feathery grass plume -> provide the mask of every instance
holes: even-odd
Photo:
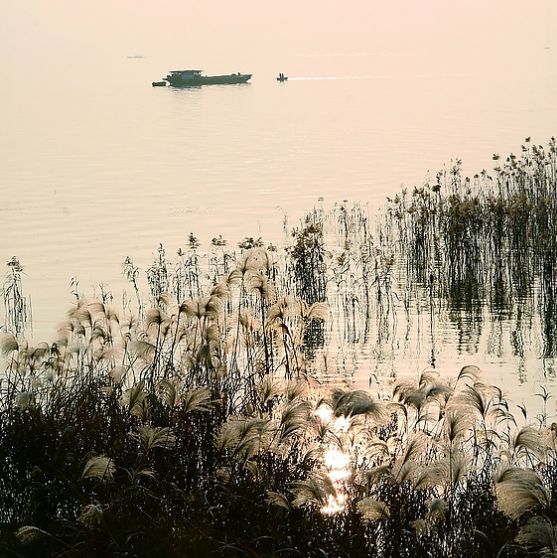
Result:
[[[309,306],[305,301],[301,300],[301,310],[300,314],[303,319],[309,320],[318,319],[323,321],[327,321],[330,316],[330,308],[328,302],[315,302]]]
[[[146,330],[149,330],[153,326],[161,326],[165,319],[165,317],[159,309],[155,308],[150,308],[152,309],[148,309],[145,315],[144,324]]]
[[[452,399],[450,403],[452,409],[458,407],[473,410],[480,416],[478,418],[486,419],[489,413],[491,405],[491,400],[486,398],[482,390],[483,384],[476,383],[473,386],[467,385],[456,394]]]
[[[178,401],[178,395],[176,386],[174,382],[167,379],[162,379],[158,385],[163,395],[163,400],[165,404],[171,407],[174,407]]]
[[[147,402],[146,398],[147,396],[144,389],[145,385],[143,381],[140,381],[139,383],[127,389],[123,394],[122,401],[132,415],[142,417],[145,413]]]
[[[460,439],[465,436],[473,424],[472,418],[466,409],[456,407],[458,408],[451,409],[447,411],[444,417],[444,425],[447,438],[450,443],[452,443]]]
[[[516,433],[512,441],[512,447],[515,452],[520,453],[521,450],[529,451],[540,460],[544,459],[545,455],[549,449],[545,442],[543,432],[531,426],[525,426]]]
[[[525,546],[531,551],[538,551],[542,556],[546,556],[549,558],[553,556],[557,556],[557,525],[553,525],[547,517],[543,516],[533,516],[521,527],[519,532],[515,539],[520,545]]]
[[[259,400],[262,405],[265,405],[283,392],[283,386],[281,381],[269,373],[263,377],[256,385],[256,392]]]
[[[446,459],[440,459],[429,463],[425,466],[421,466],[417,468],[412,479],[412,482],[415,488],[421,490],[430,488],[445,487],[449,478],[449,467]]]
[[[244,270],[268,270],[272,265],[272,258],[270,252],[261,247],[250,248],[245,254],[244,258],[240,265]]]
[[[210,293],[210,297],[215,297],[220,299],[223,301],[227,299],[230,294],[230,290],[226,283],[222,281],[216,285],[211,289]]]
[[[15,351],[19,351],[19,345],[17,340],[13,334],[9,333],[0,333],[0,353],[5,356],[6,356]]]
[[[369,521],[385,520],[390,518],[390,511],[388,505],[384,502],[370,497],[366,497],[359,501],[356,505],[358,511],[364,520]]]
[[[26,525],[21,527],[15,532],[15,535],[23,544],[33,542],[42,537],[49,536],[49,533],[35,526]]]
[[[431,524],[425,519],[420,518],[410,522],[410,525],[415,532],[418,537],[429,534],[431,530]]]
[[[254,270],[248,270],[245,274],[244,279],[246,283],[246,291],[249,293],[258,293],[264,301],[272,301],[275,297],[275,290],[273,282],[268,279],[268,278],[262,270]]]
[[[418,385],[418,389],[426,391],[435,386],[438,385],[440,376],[439,372],[431,369],[426,370],[422,371],[419,377]]]
[[[454,487],[466,479],[469,469],[470,461],[465,454],[453,452],[450,457],[445,459],[447,470],[447,477]]]
[[[153,360],[156,353],[156,349],[155,345],[147,341],[143,340],[136,340],[132,346],[133,350],[138,357],[144,362],[149,365],[153,363]]]
[[[303,470],[313,470],[321,459],[323,447],[323,445],[319,443],[310,443],[302,448],[299,464]]]
[[[462,367],[457,378],[457,384],[461,380],[470,380],[473,384],[478,382],[480,378],[481,372],[480,367],[473,365],[467,365]]]
[[[189,413],[195,411],[209,411],[213,409],[213,404],[209,387],[200,387],[185,392],[182,397],[183,408],[185,413]]]
[[[114,383],[118,384],[122,382],[124,378],[127,373],[127,367],[120,365],[116,366],[115,366],[110,370],[109,374],[112,379]]]
[[[232,456],[247,460],[258,452],[269,430],[269,419],[263,419],[237,416],[230,418],[227,422],[223,424],[216,438],[215,444],[218,450],[232,450]]]
[[[286,389],[286,400],[288,404],[292,403],[306,395],[308,388],[309,384],[307,380],[303,379],[304,380],[293,380],[288,383]]]
[[[114,462],[111,458],[101,455],[100,455],[89,458],[84,467],[82,474],[82,478],[96,478],[105,481],[112,481],[115,470],[115,466]]]
[[[200,320],[205,317],[216,319],[218,318],[223,307],[223,301],[219,296],[213,295],[214,296],[200,297],[193,300],[188,300],[181,304],[180,308],[180,312],[186,314],[188,317]]]
[[[30,408],[34,406],[35,402],[35,396],[32,392],[28,391],[24,391],[17,394],[15,402],[17,407],[21,410],[25,410]]]
[[[454,391],[450,386],[445,385],[441,383],[434,384],[430,384],[421,388],[425,396],[426,401],[435,401],[443,408],[450,399]]]
[[[515,482],[519,482],[524,480],[535,484],[541,482],[539,476],[532,470],[528,468],[517,467],[509,464],[502,464],[496,471],[494,475],[494,483]]]
[[[398,422],[402,418],[403,425],[407,425],[408,421],[408,411],[407,407],[403,404],[395,401],[386,401],[386,409],[389,415],[395,415]]]
[[[399,482],[403,482],[419,475],[420,467],[418,463],[421,457],[425,454],[429,439],[421,430],[408,437],[401,456],[395,460],[392,469],[392,476]]]
[[[309,423],[312,429],[313,434],[319,442],[323,443],[333,437],[334,437],[336,442],[340,443],[337,436],[331,430],[331,426],[330,421],[316,415],[317,420],[313,420]]]
[[[435,498],[430,500],[426,503],[427,507],[426,520],[432,524],[437,523],[441,523],[445,522],[448,505],[447,501],[442,499]]]
[[[255,482],[260,482],[262,478],[262,470],[259,464],[255,461],[251,460],[247,460],[244,464],[244,468],[250,473],[252,477]]]
[[[251,334],[262,331],[263,327],[261,322],[254,314],[250,309],[245,308],[241,308],[239,312],[239,322],[246,332]]]
[[[87,303],[86,302],[86,307],[92,317],[99,315],[106,318],[107,312],[106,307],[102,302],[96,301],[92,301]],[[94,317],[93,320],[94,322]]]
[[[411,406],[418,410],[422,407],[426,399],[426,394],[415,386],[414,382],[402,380],[395,384],[393,391],[393,398],[404,403],[407,406]]]
[[[393,477],[398,483],[402,483],[406,481],[411,481],[414,479],[421,469],[420,465],[414,461],[408,460],[404,460],[404,458],[396,460],[393,465],[392,469],[392,473]]]
[[[369,459],[375,461],[379,458],[385,458],[389,456],[389,447],[385,441],[377,437],[374,436],[367,439],[363,447],[363,455]]]
[[[84,301],[80,300],[77,305],[69,310],[67,314],[70,319],[75,321],[79,324],[85,328],[92,329],[93,318]]]
[[[97,504],[90,503],[83,508],[77,520],[77,522],[81,524],[90,529],[96,528],[101,524],[103,516],[103,509],[101,505]]]
[[[541,508],[544,509],[548,508],[550,504],[550,493],[544,486],[539,476],[533,470],[508,466],[504,466],[496,473],[495,480],[495,492],[498,509],[506,515],[513,519],[518,519],[527,511]]]
[[[292,509],[289,501],[286,496],[281,493],[276,492],[267,490],[267,501],[270,505],[280,507],[288,511]]]
[[[420,431],[412,434],[408,437],[402,456],[403,463],[410,460],[418,459],[424,454],[428,444],[429,440],[427,435]]]
[[[293,436],[297,434],[302,430],[307,428],[307,421],[309,417],[310,407],[307,402],[301,401],[303,402],[295,402],[287,406],[284,410],[281,417],[279,428],[279,442],[283,443]]]
[[[153,427],[146,425],[138,427],[138,432],[129,434],[135,439],[139,440],[146,452],[155,448],[172,449],[175,445],[177,440],[176,436],[169,427]]]
[[[349,417],[360,415],[366,415],[372,417],[377,423],[382,424],[388,419],[388,414],[382,401],[378,400],[372,399],[368,393],[363,390],[346,391],[340,390],[335,390],[332,395],[332,405],[334,414],[337,418],[342,416]]]
[[[336,497],[337,493],[333,483],[327,474],[319,472],[315,472],[312,476],[305,480],[296,481],[292,482],[290,490],[294,494],[294,499],[292,503],[293,507],[298,507],[311,506],[322,507],[329,501],[329,497]]]
[[[394,481],[391,467],[387,464],[383,464],[367,470],[362,470],[358,471],[355,477],[355,484],[368,488],[382,481],[390,483]]]

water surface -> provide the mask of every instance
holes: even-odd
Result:
[[[170,253],[184,245],[191,230],[205,243],[220,233],[232,243],[252,235],[281,243],[283,218],[287,213],[291,224],[322,197],[327,204],[346,199],[368,203],[371,215],[403,185],[413,186],[454,158],[461,158],[470,174],[491,166],[491,154],[518,151],[526,135],[541,144],[557,131],[556,8],[549,0],[526,5],[512,1],[448,6],[439,1],[424,4],[356,2],[349,9],[331,2],[285,3],[274,11],[250,1],[228,6],[191,6],[172,1],[158,7],[100,2],[86,9],[67,1],[7,3],[0,8],[3,87],[0,92],[2,111],[0,193],[0,263],[17,254],[25,268],[24,289],[32,297],[35,337],[53,338],[55,324],[71,301],[69,280],[76,276],[84,293],[103,282],[118,296],[124,286],[120,265],[127,254],[145,268],[161,241]],[[151,83],[177,67],[203,67],[208,73],[253,72],[249,85],[180,89],[151,87]],[[440,335],[452,339],[451,324],[441,325]],[[281,85],[274,78],[281,71],[291,78]]]

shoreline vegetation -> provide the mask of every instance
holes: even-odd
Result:
[[[104,288],[97,301],[86,299],[74,283],[75,302],[60,325],[56,342],[31,345],[24,338],[32,310],[22,290],[20,261],[12,258],[2,290],[7,321],[0,333],[0,464],[0,555],[14,558],[43,556],[202,557],[498,557],[557,556],[557,427],[555,394],[540,386],[538,414],[514,403],[472,363],[457,370],[438,370],[435,325],[444,318],[454,322],[460,348],[477,349],[482,332],[489,324],[496,348],[506,319],[514,355],[525,357],[533,328],[540,329],[542,360],[556,357],[557,297],[557,149],[553,137],[545,148],[526,141],[519,156],[495,157],[494,176],[483,172],[469,179],[462,177],[459,160],[423,186],[389,199],[383,215],[372,224],[364,207],[342,203],[329,210],[315,208],[290,232],[291,242],[283,250],[248,237],[232,252],[223,237],[215,237],[206,256],[193,234],[171,262],[161,244],[153,263],[143,275],[129,256],[122,267],[131,290],[119,306]],[[373,343],[376,360],[386,359],[394,337],[408,335],[409,317],[417,312],[427,317],[429,345],[420,374],[382,378],[377,393],[353,387],[352,374],[358,346]]]

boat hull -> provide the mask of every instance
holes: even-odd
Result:
[[[253,76],[250,74],[229,74],[231,75],[209,76],[194,76],[186,78],[182,78],[179,76],[168,75],[166,79],[171,86],[176,87],[188,87],[205,85],[240,84],[245,83]]]

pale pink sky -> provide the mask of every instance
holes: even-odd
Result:
[[[98,0],[94,1],[56,0],[4,0],[0,6],[0,52],[2,65],[45,64],[76,57],[88,62],[112,55],[139,53],[152,56],[183,57],[186,52],[193,58],[215,63],[225,55],[247,63],[251,59],[277,56],[287,52],[301,54],[345,52],[366,52],[380,50],[462,53],[477,52],[503,60],[505,55],[515,56],[549,46],[557,32],[557,10],[555,0],[520,1],[516,0],[467,0],[393,1],[361,0],[346,2],[327,0],[286,0],[276,3],[254,0],[185,2],[181,0],[148,1],[144,0]]]

